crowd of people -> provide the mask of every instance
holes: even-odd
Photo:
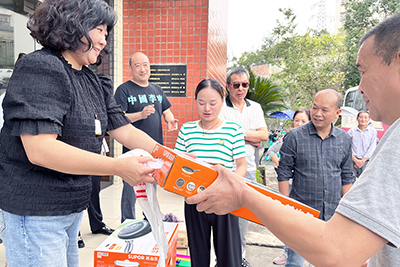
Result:
[[[343,98],[335,89],[322,89],[314,97],[312,107],[298,109],[293,116],[293,128],[268,151],[275,164],[280,193],[317,209],[321,215],[316,219],[283,206],[247,186],[243,179],[256,182],[255,150],[270,137],[260,104],[245,98],[250,85],[248,70],[241,68],[227,72],[225,88],[215,79],[207,78],[200,81],[194,93],[199,120],[182,123],[175,146],[177,151],[193,154],[199,159],[214,165],[220,176],[209,188],[186,200],[184,209],[192,267],[210,266],[211,252],[210,235],[213,234],[217,266],[252,266],[245,258],[246,235],[249,222],[228,213],[243,206],[249,208],[269,230],[286,244],[285,253],[273,261],[289,267],[303,266],[304,259],[317,266],[396,266],[400,261],[400,215],[397,208],[399,183],[396,174],[399,150],[400,86],[400,12],[371,29],[362,39],[356,64],[362,76],[359,88],[369,112],[361,111],[357,117],[358,125],[347,133],[332,124],[340,115]],[[106,133],[123,145],[125,151],[140,148],[150,152],[157,143],[163,144],[162,116],[169,132],[178,130],[178,120],[171,111],[172,106],[161,87],[150,82],[150,61],[146,54],[137,51],[129,59],[132,79],[120,85],[114,94],[113,83],[108,76],[96,74],[86,66],[97,63],[107,51],[107,41],[117,19],[115,11],[103,0],[44,0],[29,19],[28,28],[32,35],[44,48],[23,56],[16,65],[3,101],[4,122],[0,135],[0,237],[6,247],[6,258],[9,266],[54,266],[54,258],[58,259],[59,266],[79,266],[77,238],[84,210],[88,209],[92,233],[109,235],[114,231],[103,223],[99,199],[100,175],[118,175],[125,181],[121,201],[121,220],[136,219],[134,185],[142,182],[154,183],[152,168],[145,166],[151,157],[105,158],[104,138]],[[377,148],[376,130],[369,125],[370,118],[392,125]]]

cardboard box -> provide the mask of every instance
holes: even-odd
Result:
[[[160,186],[166,190],[180,195],[186,197],[192,196],[203,190],[213,183],[219,174],[215,170],[211,169],[211,165],[196,160],[190,157],[175,151],[162,145],[156,144],[151,155],[155,158],[164,160],[162,168],[155,171],[155,178]],[[320,212],[310,207],[295,200],[285,196],[263,185],[256,183],[247,182],[248,185],[263,194],[284,205],[313,216],[317,218],[319,217]],[[251,211],[244,207],[230,213],[256,223],[261,224],[261,222]]]
[[[184,255],[188,256],[189,254],[188,248],[177,248],[176,254],[177,256],[177,261],[178,259],[178,255]]]
[[[188,243],[187,234],[185,230],[179,230],[178,233],[177,244],[177,248],[186,248],[188,247]]]
[[[129,266],[157,266],[159,258],[159,250],[148,223],[147,221],[131,220],[126,220],[122,225],[115,230],[113,234],[108,237],[94,252],[94,267],[100,267]],[[178,223],[164,222],[164,228],[168,242],[168,252],[165,266],[170,267],[175,267],[176,261],[177,230]]]
[[[156,144],[152,153],[153,158],[163,160],[163,166],[159,169],[155,171],[155,178],[160,186],[166,190],[186,197],[192,196],[203,190],[213,182],[217,178],[218,174],[215,170],[211,169],[209,164],[202,162],[193,160],[192,158],[183,154],[178,154],[174,151],[164,146]]]

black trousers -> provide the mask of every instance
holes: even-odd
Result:
[[[88,209],[87,208],[88,213],[90,228],[92,232],[93,232],[100,229],[106,225],[102,222],[103,218],[100,206],[100,199],[99,194],[101,189],[100,187],[101,181],[101,177],[99,176],[92,176],[92,191]]]
[[[185,203],[185,217],[192,267],[201,267],[210,266],[211,234],[211,228],[213,235],[213,240],[218,267],[240,267],[242,258],[241,244],[238,217],[230,214],[224,215],[207,214],[204,212],[198,212],[196,209],[196,205],[189,205]]]

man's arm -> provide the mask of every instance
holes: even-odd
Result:
[[[276,155],[270,157],[272,162],[277,166],[279,166],[279,157]]]
[[[342,193],[342,197],[349,191],[352,186],[352,184],[345,184],[347,185],[342,185],[342,190],[341,188]]]
[[[278,183],[279,191],[280,193],[286,196],[289,196],[289,181],[281,181]]]
[[[251,210],[272,233],[288,246],[294,250],[312,264],[318,266],[360,266],[388,242],[364,227],[336,212],[328,223],[287,207],[256,191],[245,184],[240,177],[217,165],[216,169],[219,173],[219,177],[210,187],[196,195],[186,199],[187,204],[197,204],[198,211],[204,211],[208,213],[225,214],[244,206]]]
[[[270,156],[271,160],[272,161],[277,165],[275,166],[279,166],[279,159],[278,154],[282,146],[282,140],[279,141],[275,143],[268,149],[267,154],[268,155]]]
[[[169,132],[174,131],[178,129],[178,120],[174,118],[174,116],[170,109],[166,109],[163,113],[164,120],[165,120],[168,125],[168,130]]]
[[[280,193],[289,196],[289,179],[293,177],[293,170],[295,166],[295,160],[297,151],[296,147],[297,143],[293,134],[289,132],[284,138],[281,142],[281,146],[279,150],[281,155],[281,159],[280,159],[278,167],[276,168],[279,190]]]
[[[151,105],[144,107],[142,111],[138,112],[130,113],[125,113],[126,116],[130,119],[132,123],[137,121],[140,120],[145,119],[152,114],[156,112],[155,111],[154,105]]]
[[[343,150],[346,154],[343,159],[340,167],[341,171],[341,176],[342,186],[345,186],[345,189],[342,188],[342,196],[349,190],[351,186],[355,181],[355,177],[353,171],[352,141],[350,138],[347,143],[347,147],[344,147]],[[343,145],[346,146],[346,144]]]
[[[256,131],[247,131],[245,137],[245,141],[246,143],[255,144],[259,143],[263,141],[267,141],[268,139],[268,131],[267,127],[259,127],[261,128],[257,128]]]

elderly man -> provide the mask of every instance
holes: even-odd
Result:
[[[199,203],[196,209],[210,213],[223,214],[244,206],[250,209],[263,223],[266,227],[291,248],[314,265],[319,266],[360,266],[370,259],[367,267],[399,266],[400,260],[399,248],[400,244],[400,182],[398,176],[398,168],[400,160],[400,13],[396,13],[373,28],[362,38],[357,60],[357,66],[362,76],[359,91],[362,95],[372,119],[391,125],[372,156],[368,165],[360,178],[341,200],[336,212],[328,222],[322,221],[290,209],[253,190],[234,174],[217,167],[220,176],[215,183],[204,191],[186,200],[190,204]]]
[[[235,122],[242,126],[243,130],[244,130],[245,140],[247,171],[244,177],[256,183],[256,173],[255,150],[259,147],[261,142],[268,140],[268,130],[264,118],[264,114],[260,104],[245,98],[250,85],[249,80],[249,75],[248,70],[241,68],[228,71],[227,78],[226,87],[229,93],[221,110],[219,117],[222,119]],[[247,267],[251,266],[245,259],[246,235],[249,222],[239,217],[239,222],[242,246],[242,252],[243,256],[242,261],[242,266]]]
[[[357,116],[358,126],[351,129],[348,132],[352,139],[352,156],[354,164],[353,173],[358,178],[364,170],[366,166],[376,147],[377,139],[377,133],[376,129],[369,125],[370,119],[369,113],[366,111],[360,111]]]

